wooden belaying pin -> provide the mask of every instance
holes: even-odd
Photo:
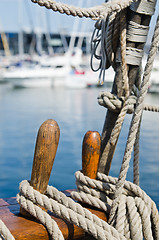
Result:
[[[33,188],[37,190],[41,193],[45,193],[49,180],[51,172],[55,157],[58,145],[60,134],[60,130],[58,125],[56,121],[51,119],[49,119],[44,122],[40,127],[38,133],[35,150],[34,157],[33,165],[30,184]]]
[[[96,131],[88,131],[85,135],[83,140],[82,151],[82,170],[83,174],[91,178],[92,179],[96,179],[98,167],[100,155],[101,143],[101,139],[100,134]]]
[[[58,145],[60,134],[60,130],[58,125],[56,121],[51,119],[50,119],[48,120],[47,120],[40,126],[37,137],[34,155],[33,165],[30,184],[33,188],[41,193],[45,193],[49,180],[51,172],[55,157]],[[25,214],[25,211],[23,209],[19,209],[22,214]]]

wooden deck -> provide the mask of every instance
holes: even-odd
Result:
[[[17,204],[16,199],[17,198],[14,197],[10,198],[0,199],[0,218],[6,225],[9,229],[16,240],[26,240],[24,239],[31,240],[35,239],[34,240],[38,239],[49,240],[49,236],[47,231],[45,227],[33,218],[32,219],[25,217],[20,214],[20,207],[18,203]],[[95,239],[84,233],[84,231],[80,228],[65,221],[58,218],[59,217],[52,216],[52,217],[57,223],[64,236],[65,239],[70,239],[68,240],[75,239]],[[90,211],[98,216],[102,219],[106,221],[106,216],[104,212],[89,208]],[[70,196],[70,190],[67,190],[63,192],[68,196]]]

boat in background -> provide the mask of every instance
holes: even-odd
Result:
[[[99,74],[98,72],[93,72],[90,68],[88,59],[87,55],[83,57],[82,50],[74,47],[73,51],[67,52],[63,55],[47,56],[46,55],[42,56],[35,56],[32,58],[28,58],[21,61],[21,64],[17,64],[13,63],[3,71],[1,73],[1,78],[3,82],[7,82],[13,87],[19,88],[28,87],[59,87],[79,88],[83,88],[93,86],[99,86],[98,82]],[[109,68],[106,72],[105,82],[107,86],[111,86],[113,81],[114,73],[113,69]]]
[[[77,67],[81,62],[82,64],[82,53],[81,49],[74,49],[76,50],[72,54],[68,52],[67,51],[64,55],[54,56],[37,56],[32,59],[29,63],[29,64],[24,61],[22,65],[17,65],[13,64],[8,67],[2,72],[1,73],[0,77],[3,82],[8,82],[14,87],[46,87],[54,85],[53,83],[55,78],[57,79],[55,80],[63,79],[68,75],[72,68],[73,67]]]
[[[105,80],[103,86],[99,81],[99,73],[97,72],[93,72],[88,65],[80,65],[76,68],[72,66],[71,65],[71,69],[68,73],[64,78],[55,78],[53,82],[53,87],[58,87],[75,88],[79,88],[96,87],[100,87],[104,86],[108,89],[111,89],[113,82],[113,80],[115,73],[112,68],[107,69],[105,76]]]
[[[76,70],[73,72],[72,70],[67,76],[65,79],[65,87],[72,88],[84,88],[88,87],[97,86],[98,84],[98,76],[97,74],[92,72],[93,71],[86,70],[88,71],[80,71]]]
[[[14,68],[10,70],[6,71],[1,74],[1,78],[2,80],[7,82],[14,87],[45,87],[52,86],[54,78],[63,78],[70,70],[69,66],[57,66],[55,67],[47,66],[36,65],[38,66],[22,67],[18,68]]]

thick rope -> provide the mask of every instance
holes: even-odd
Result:
[[[110,138],[110,142],[113,146],[115,144],[117,137],[118,136],[123,123],[125,117],[127,112],[127,100],[129,96],[129,88],[128,77],[126,59],[126,12],[124,9],[121,13],[120,18],[120,40],[121,58],[121,64],[122,75],[122,79],[123,83],[122,84],[124,92],[124,97],[125,97],[123,106],[116,122],[116,124],[111,134]]]
[[[102,84],[106,79],[106,75],[105,70],[111,65],[116,71],[116,64],[117,62],[121,63],[120,48],[117,49],[119,40],[119,25],[118,12],[117,11],[107,14],[103,17],[103,21],[105,21],[105,29],[97,24],[94,28],[99,30],[93,32],[91,43],[92,41],[92,46],[91,67],[94,71],[93,62],[94,57],[99,60],[99,64],[98,71],[100,68],[99,78],[99,82]],[[127,25],[127,40],[131,42],[146,43],[147,35],[149,28],[143,25],[138,24],[130,20]],[[148,15],[153,15],[155,8],[155,0],[148,1],[146,0],[141,0],[143,1],[132,2],[130,7],[133,11]],[[144,51],[143,50],[131,47],[126,47],[126,63],[132,65],[136,65],[140,66]],[[97,49],[102,49],[101,54],[96,54]]]
[[[79,204],[75,202],[70,198],[67,197],[56,189],[52,187],[48,186],[47,188],[46,195],[41,194],[37,191],[32,188],[27,181],[23,181],[20,185],[20,194],[18,194],[17,199],[21,206],[27,211],[35,216],[39,214],[36,204],[41,206],[52,212],[62,218],[81,227],[86,231],[91,234],[97,239],[126,239],[124,237],[125,227],[128,229],[125,225],[125,223],[129,225],[130,233],[127,232],[127,235],[131,234],[131,239],[143,239],[143,235],[145,239],[159,239],[157,238],[153,238],[153,231],[159,227],[159,219],[157,209],[155,204],[146,193],[137,186],[130,182],[125,181],[123,194],[122,197],[123,201],[120,201],[119,215],[118,215],[116,223],[116,230],[104,221],[100,219],[95,215],[91,213],[86,209]],[[81,181],[86,184],[88,188],[93,187],[93,191],[99,190],[97,192],[102,190],[107,192],[106,197],[112,199],[115,191],[115,186],[117,182],[117,178],[113,178],[100,173],[98,173],[97,180],[92,180],[85,176],[80,172],[76,173],[77,182]],[[77,200],[79,200],[83,202],[87,202],[87,194],[82,194],[85,192],[72,192],[72,196]],[[39,220],[43,223],[45,218],[47,217],[43,217],[43,211],[45,216],[47,214],[45,211],[40,210],[40,216]],[[48,222],[45,220],[47,229],[50,233],[50,221]],[[61,238],[55,238],[56,234],[51,239],[63,239]],[[156,220],[156,222],[152,220],[152,225],[151,222],[151,218]],[[32,202],[32,205],[29,203]]]
[[[127,230],[125,237],[131,235],[131,237],[126,239],[143,239],[143,235],[145,239],[159,239],[159,238],[154,235],[154,230],[159,228],[159,217],[157,209],[155,204],[145,192],[137,185],[127,181],[126,180],[122,192],[122,196],[119,203],[118,208],[118,212],[116,220],[115,227],[120,233],[124,235]],[[100,199],[100,201],[109,202],[110,204],[115,192],[115,186],[118,180],[117,178],[113,178],[100,173],[99,172],[97,176],[97,180],[92,180],[85,176],[80,172],[76,172],[77,187],[79,192],[72,192],[71,194],[76,200],[80,200],[82,202],[87,202],[87,196],[89,200],[89,192],[93,193],[92,197],[96,198],[99,194],[101,197],[104,193],[106,199]],[[81,182],[86,187],[81,189]],[[83,194],[85,191],[85,195]],[[151,222],[151,218],[153,219]]]
[[[119,98],[115,95],[109,92],[101,92],[98,97],[98,101],[99,105],[103,106],[103,107],[107,108],[111,111],[116,112],[120,112],[123,104],[123,99],[121,98]],[[131,113],[133,113],[136,106],[136,103],[137,97],[133,95],[130,95],[127,101],[127,113],[133,114]],[[159,106],[157,105],[143,104],[143,110],[147,111],[158,112],[159,112]]]
[[[106,34],[106,38],[105,39],[106,43],[103,49],[105,52],[106,50],[107,58],[107,63],[109,60],[110,65],[112,65],[115,69],[114,62],[114,52],[116,52],[116,50],[114,46],[117,41],[118,36],[119,36],[120,23],[119,14],[114,13],[110,15],[108,19]],[[108,66],[108,63],[107,64]]]
[[[143,78],[142,84],[135,110],[129,132],[128,139],[122,164],[121,170],[120,171],[120,175],[116,186],[116,190],[115,195],[110,214],[109,223],[114,223],[115,219],[114,219],[118,204],[119,203],[121,194],[122,188],[124,184],[129,166],[129,162],[131,157],[131,154],[135,140],[136,136],[143,110],[143,106],[144,98],[148,90],[149,82],[149,80],[153,65],[153,63],[157,50],[159,39],[159,17],[158,17],[156,26],[151,46],[150,51],[144,73]],[[159,238],[159,229],[157,230],[156,231],[156,236],[158,236]]]
[[[2,235],[2,239],[5,238],[3,239],[11,240],[15,240],[15,239],[12,235],[7,227],[2,221],[0,218],[0,240]]]
[[[136,137],[134,145],[134,152],[133,167],[133,183],[138,185],[139,187],[139,145],[140,131],[141,119],[140,121]]]
[[[39,220],[47,229],[52,239],[63,240],[64,240],[64,238],[61,232],[58,227],[57,223],[53,220],[49,214],[44,211],[38,206],[34,204],[32,199],[26,199],[22,194],[18,194],[17,196],[17,200],[20,205],[28,212],[33,216]],[[40,206],[40,203],[39,204]]]
[[[112,239],[120,239],[124,240],[125,238],[106,222],[100,219],[95,215],[91,213],[86,209],[82,208],[81,205],[75,202],[71,199],[67,197],[56,189],[48,186],[46,193],[49,197],[40,193],[32,188],[27,181],[23,181],[20,185],[20,194],[17,195],[17,200],[22,207],[32,215],[36,218],[38,215],[38,219],[44,224],[44,220],[47,228],[53,239],[63,239],[61,238],[56,238],[53,234],[57,234],[56,231],[58,229],[54,229],[54,233],[53,232],[52,226],[49,219],[49,215],[44,211],[35,205],[37,204],[43,207],[52,212],[58,216],[82,228],[87,232],[92,235],[97,239],[103,240]],[[48,217],[45,216],[48,215]],[[59,233],[59,228],[58,231]]]
[[[129,6],[130,6],[131,3],[137,1],[135,0],[121,0],[123,1],[117,0],[112,0],[101,5],[89,8],[83,8],[77,7],[70,5],[62,3],[59,3],[53,0],[32,0],[33,3],[36,3],[40,5],[40,6],[44,6],[48,9],[51,9],[56,12],[57,11],[63,14],[66,13],[64,14],[81,17],[91,18],[95,20],[102,18],[106,18],[110,13],[115,12],[119,12],[123,9]]]
[[[20,185],[20,192],[17,196],[17,199],[21,206],[32,215],[38,219],[41,223],[45,225],[52,239],[57,239],[61,240],[64,239],[58,227],[51,217],[45,212],[39,206],[43,207],[57,215],[62,218],[81,227],[86,231],[91,234],[97,239],[101,239],[105,240],[110,239],[124,239],[125,229],[127,229],[127,236],[131,234],[131,239],[143,239],[138,236],[144,236],[144,240],[149,239],[149,240],[153,239],[151,225],[158,229],[159,221],[155,222],[151,224],[150,220],[151,218],[157,220],[158,218],[156,205],[154,203],[139,187],[130,182],[125,181],[124,189],[122,197],[123,201],[120,202],[120,207],[119,209],[121,213],[117,216],[116,230],[104,221],[100,219],[95,215],[91,213],[86,209],[79,204],[75,202],[70,198],[66,197],[63,193],[52,187],[48,186],[46,191],[46,195],[41,194],[37,191],[32,188],[27,181],[23,181]],[[97,180],[92,180],[85,176],[81,172],[77,172],[76,174],[77,182],[82,181],[87,185],[88,189],[91,185],[93,191],[99,190],[96,192],[103,190],[107,192],[108,198],[113,198],[113,193],[115,190],[115,186],[117,182],[117,178],[113,178],[100,173],[98,173]],[[77,197],[82,193],[73,192],[72,191],[72,196],[81,201],[88,202],[84,199],[84,195],[82,194],[82,198]],[[125,220],[121,224],[119,220],[121,220],[121,216],[122,214]],[[127,223],[127,225],[129,221],[129,228],[123,224]],[[135,230],[133,222],[137,227],[137,231]],[[87,194],[85,194],[85,198],[87,199]],[[139,231],[139,222],[141,227]],[[128,211],[126,214],[126,207]],[[138,230],[140,235],[137,234]],[[155,212],[156,216],[153,216]],[[130,234],[128,229],[130,228]],[[129,218],[132,220],[127,220]]]

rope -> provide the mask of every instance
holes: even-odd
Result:
[[[32,215],[38,219],[41,223],[45,225],[52,239],[57,239],[61,240],[64,239],[57,225],[47,212],[43,211],[39,206],[43,207],[52,212],[56,215],[74,224],[83,228],[87,232],[92,235],[97,239],[105,240],[110,239],[114,240],[119,239],[125,240],[126,239],[123,235],[123,229],[125,229],[125,222],[130,222],[131,236],[134,232],[136,238],[136,228],[134,228],[133,221],[139,230],[138,222],[142,223],[143,228],[140,229],[145,239],[153,240],[151,225],[157,229],[159,224],[156,205],[154,203],[140,188],[131,182],[125,181],[122,198],[125,201],[120,202],[119,213],[116,223],[116,229],[90,212],[79,204],[75,202],[70,198],[65,196],[62,192],[59,192],[56,188],[48,186],[46,191],[46,195],[44,195],[35,190],[30,186],[28,181],[22,181],[20,185],[20,192],[17,196],[17,200],[22,207]],[[85,176],[80,172],[76,172],[76,178],[78,183],[82,182],[90,191],[94,191],[92,198],[96,199],[98,194],[102,195],[104,191],[105,200],[99,200],[109,206],[108,202],[111,204],[115,190],[115,186],[118,180],[100,173],[97,176],[97,180],[93,180]],[[82,190],[78,188],[79,192],[72,192],[72,196],[77,200],[87,203],[89,198],[89,195]],[[123,221],[123,228],[120,223],[121,216],[120,211],[124,217],[127,216],[127,220]],[[140,217],[136,217],[137,210],[140,214]],[[104,210],[109,213],[109,208]],[[153,220],[152,225],[150,221],[151,217]],[[128,209],[128,214],[126,213],[126,209]],[[13,238],[5,238],[8,239],[15,239]],[[137,208],[136,212],[133,211]],[[132,222],[128,219],[132,219]],[[133,236],[131,239],[135,239]],[[141,237],[136,239],[142,239]],[[123,207],[125,204],[126,208]],[[124,212],[121,210],[124,209]]]
[[[142,115],[144,98],[148,90],[150,76],[153,65],[153,63],[157,49],[158,44],[159,40],[159,17],[158,17],[156,26],[151,46],[150,51],[145,69],[141,88],[136,106],[131,125],[129,132],[127,143],[123,160],[122,164],[118,181],[116,187],[116,191],[114,197],[114,201],[113,201],[111,210],[110,215],[109,223],[113,223],[114,222],[114,218],[120,198],[121,192],[127,173],[131,156],[131,154],[135,140],[137,132],[137,131],[140,121]],[[159,237],[159,229],[155,231],[157,236],[158,235]]]
[[[159,226],[158,218],[158,214],[156,206],[152,200],[138,186],[130,182],[125,181],[124,187],[122,193],[122,198],[118,206],[118,214],[116,219],[116,223],[115,227],[120,233],[124,235],[124,228],[128,228],[124,224],[129,222],[131,231],[131,239],[132,239],[144,239],[140,237],[144,235],[145,239],[152,239],[153,229],[151,229],[151,224],[150,222],[151,218],[157,218],[155,227],[158,228]],[[92,180],[85,176],[80,172],[76,172],[77,187],[79,192],[72,192],[71,195],[77,200],[83,202],[88,202],[87,198],[89,199],[90,191],[95,201],[99,195],[101,196],[105,195],[106,199],[100,199],[101,202],[105,201],[111,203],[115,190],[115,186],[118,180],[117,178],[113,178],[100,173],[99,172],[97,176],[97,180]],[[140,224],[140,232],[137,238],[135,238],[137,233],[139,230],[139,222]],[[140,216],[136,217],[136,212],[140,211]],[[122,217],[128,217],[126,222]],[[93,200],[91,206],[98,207],[95,205],[93,205]],[[81,189],[81,185],[84,186]],[[128,213],[126,210],[128,207]],[[132,221],[129,221],[131,217]],[[133,231],[135,234],[133,237]],[[133,209],[137,209],[136,211]],[[141,234],[143,231],[143,235]]]
[[[134,152],[133,167],[133,180],[134,184],[138,185],[139,187],[139,143],[140,131],[141,119],[140,121],[136,137],[134,145]]]
[[[6,239],[11,240],[15,240],[15,239],[12,235],[9,230],[6,226],[0,218],[0,240],[2,235],[2,240],[3,238]]]
[[[81,205],[75,202],[71,199],[67,197],[56,189],[52,187],[48,186],[46,193],[48,196],[42,194],[32,188],[27,181],[23,181],[20,185],[20,194],[17,195],[17,200],[22,207],[32,215],[38,218],[39,221],[46,226],[53,240],[54,239],[64,239],[60,234],[60,230],[58,229],[59,238],[56,232],[57,228],[53,229],[52,223],[54,220],[50,222],[49,218],[52,218],[46,212],[39,208],[36,204],[41,206],[52,212],[58,216],[82,228],[87,232],[92,235],[97,239],[103,240],[112,239],[118,239],[125,240],[125,238],[106,222],[100,219],[95,215],[91,213],[86,209],[82,208]]]
[[[106,18],[110,13],[115,12],[119,12],[123,9],[129,6],[132,2],[137,1],[135,0],[122,0],[124,1],[116,0],[111,0],[108,2],[104,3],[101,5],[89,8],[82,8],[66,4],[62,3],[59,3],[53,0],[32,0],[33,3],[36,3],[40,5],[40,6],[44,6],[48,9],[51,9],[56,12],[57,11],[63,14],[65,14],[64,13],[68,15],[77,16],[81,18],[83,17],[90,18],[96,20],[102,18]]]
[[[108,68],[109,65],[111,65],[115,68],[114,61],[115,54],[117,47],[116,45],[118,36],[119,36],[120,22],[120,13],[112,13],[108,18],[107,28],[106,31],[105,46],[102,47],[102,49],[104,49],[107,55],[107,64],[106,67]],[[108,61],[109,63],[108,65]]]
[[[153,232],[159,227],[159,218],[156,206],[155,204],[145,192],[136,185],[130,182],[126,181],[122,192],[122,197],[123,201],[120,201],[118,215],[116,221],[116,229],[90,212],[79,204],[75,202],[70,198],[65,196],[62,192],[59,192],[56,188],[48,186],[46,191],[46,195],[44,195],[35,190],[30,186],[28,181],[23,181],[20,185],[20,194],[17,195],[17,199],[21,206],[22,207],[31,214],[36,217],[40,215],[38,218],[44,225],[44,221],[48,230],[51,235],[52,239],[63,239],[62,236],[58,237],[56,232],[52,233],[50,225],[51,224],[50,220],[47,222],[46,212],[40,209],[40,213],[38,213],[39,209],[38,205],[45,208],[60,217],[74,224],[83,228],[87,232],[92,235],[97,239],[126,239],[123,235],[125,227],[125,222],[129,224],[131,239],[144,239],[153,239]],[[98,194],[104,194],[106,198],[103,200],[99,199],[102,203],[108,205],[107,202],[111,203],[115,192],[115,186],[117,183],[118,179],[98,173],[97,180],[93,180],[85,176],[79,171],[76,174],[78,192],[72,192],[71,194],[76,200],[87,203],[89,199],[88,189],[94,193],[91,197],[96,200]],[[86,193],[82,188],[82,193],[81,190],[82,185],[86,187]],[[121,215],[127,217],[127,221],[122,219]],[[93,202],[97,208],[96,201]],[[109,208],[105,211],[109,213]],[[121,218],[123,222],[121,226]],[[91,205],[94,206],[92,201]],[[151,217],[152,219],[152,225],[151,222]]]
[[[121,98],[119,98],[115,95],[109,92],[104,92],[106,91],[99,93],[98,100],[99,105],[103,106],[103,107],[107,108],[111,111],[116,112],[120,112],[123,104],[123,99]],[[127,113],[131,114],[133,113],[136,106],[137,97],[133,95],[130,95],[127,101]],[[144,104],[143,105],[143,110],[147,111],[158,112],[159,112],[159,107],[158,105]]]
[[[129,95],[129,88],[128,77],[126,59],[126,12],[127,11],[123,10],[120,15],[120,42],[121,56],[121,60],[122,64],[121,67],[122,75],[122,79],[123,83],[122,84],[124,92],[124,102],[122,108],[120,112],[114,128],[112,132],[110,137],[110,141],[111,145],[114,145],[116,141],[118,134],[118,132],[120,132],[121,127],[127,112],[127,102]]]
[[[102,85],[106,77],[105,70],[111,65],[116,71],[117,63],[121,63],[121,57],[120,50],[118,45],[119,39],[119,18],[118,11],[112,11],[108,14],[102,16],[102,25],[95,25],[95,29],[91,41],[92,45],[91,52],[91,67],[94,72],[100,70],[99,75],[99,81]],[[127,34],[126,36],[128,41],[132,42],[145,43],[146,41],[149,28],[143,25],[136,23],[130,20],[127,25]],[[153,15],[155,8],[156,0],[147,1],[149,0],[143,0],[141,1],[135,1],[130,4],[129,7],[133,11],[148,15]],[[136,66],[140,66],[144,51],[140,49],[132,47],[126,47],[126,63],[132,65]],[[99,61],[99,65],[97,69],[94,69],[93,64],[94,58]],[[121,12],[122,10],[125,8],[121,8]],[[97,54],[97,49],[99,53]],[[101,54],[100,53],[102,49]]]
[[[149,28],[148,26],[141,25],[136,23],[132,21],[129,21],[128,25],[127,34],[127,40],[135,42],[141,42],[145,43],[146,41]]]

